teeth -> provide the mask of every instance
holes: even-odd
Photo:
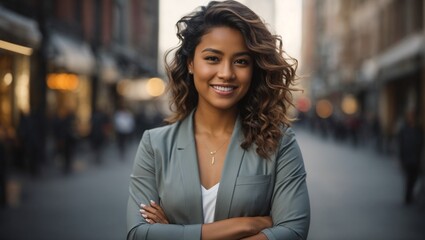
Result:
[[[217,86],[213,86],[213,88],[219,91],[225,92],[229,92],[233,90],[235,88],[231,87]]]

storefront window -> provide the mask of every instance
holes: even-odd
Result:
[[[30,76],[29,78],[30,61],[29,57],[24,55],[18,54],[0,49],[0,126],[12,131],[19,121],[19,113],[21,112],[26,114],[30,112],[29,97],[29,88]]]
[[[29,95],[29,87],[30,79],[29,75],[30,63],[29,57],[23,56],[17,56],[16,58],[20,64],[17,64],[16,69],[16,76],[15,95],[16,99],[15,100],[18,111],[20,111],[26,114],[28,114],[30,110]]]
[[[0,125],[8,129],[12,127],[12,104],[13,104],[12,100],[13,78],[14,78],[13,73],[13,56],[3,51],[0,51]]]
[[[50,110],[50,114],[53,118],[57,114],[59,109],[66,109],[74,114],[76,119],[75,127],[81,137],[88,136],[90,129],[91,105],[91,85],[89,80],[86,76],[67,73],[52,73],[48,75],[47,82],[49,89],[47,99]]]
[[[77,118],[79,119],[79,131],[82,136],[86,136],[89,134],[90,128],[91,110],[92,112],[91,105],[91,87],[90,80],[86,77],[81,75],[80,80],[81,80],[80,85],[77,92],[78,100]]]

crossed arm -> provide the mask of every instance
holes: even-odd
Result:
[[[270,216],[265,216],[263,217],[240,217],[227,219],[202,225],[202,234],[201,232],[202,239],[233,239],[256,240],[265,240],[269,239],[262,233],[259,231],[272,226],[272,220]],[[152,200],[149,205],[141,204],[140,213],[143,218],[150,224],[160,223],[161,224],[169,224],[169,221],[161,207]]]

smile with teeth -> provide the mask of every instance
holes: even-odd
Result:
[[[224,86],[212,85],[212,89],[213,88],[218,91],[223,92],[229,92],[233,91],[236,87],[228,86]]]

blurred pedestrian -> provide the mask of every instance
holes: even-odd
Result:
[[[244,5],[236,1],[212,2],[181,18],[177,24],[178,36],[181,42],[167,68],[169,79],[169,89],[174,113],[168,120],[169,125],[144,131],[136,156],[130,183],[130,194],[127,211],[127,239],[307,239],[310,212],[305,170],[302,156],[293,131],[290,127],[290,117],[287,108],[291,103],[291,92],[295,79],[296,64],[284,55],[279,37],[272,34],[258,15]]]
[[[11,127],[4,126],[0,122],[0,189],[0,201],[2,206],[13,204],[10,197],[11,197],[9,185],[9,176],[11,167],[16,153],[17,139],[15,130]]]
[[[29,168],[30,176],[37,177],[40,173],[41,156],[40,155],[42,150],[40,138],[41,138],[40,120],[37,113],[34,111],[27,114],[21,113],[17,130],[17,133],[19,145],[19,166],[25,169]]]
[[[6,206],[7,193],[6,189],[7,181],[7,164],[6,145],[6,141],[7,135],[6,137],[6,132],[2,125],[0,123],[0,206],[4,207],[5,206]]]
[[[371,129],[372,139],[375,139],[375,143],[374,145],[377,152],[382,152],[382,138],[381,125],[379,120],[377,116],[374,115],[372,118],[371,123]]]
[[[399,158],[400,162],[405,178],[405,185],[404,200],[405,204],[409,204],[413,201],[415,185],[418,179],[420,173],[421,165],[421,159],[423,152],[422,148],[424,139],[423,132],[422,128],[420,127],[416,118],[414,112],[408,112],[405,116],[404,122],[398,134],[399,148]]]
[[[29,114],[26,113],[20,110],[19,115],[19,121],[16,130],[17,141],[16,162],[17,167],[22,170],[26,170],[27,165],[27,161],[29,154],[29,149],[28,151],[29,145],[29,141],[28,143],[29,138],[28,136],[31,132],[30,119]]]
[[[56,152],[61,158],[63,162],[63,173],[67,174],[71,172],[73,153],[77,138],[77,135],[75,127],[75,119],[74,115],[70,110],[65,107],[61,107],[63,108],[59,108],[57,116],[54,119],[53,125],[56,150]]]
[[[107,139],[110,123],[107,114],[101,109],[97,109],[92,113],[91,122],[91,129],[90,136],[91,146],[95,155],[95,161],[97,164],[101,163],[102,159],[102,154],[103,148]]]
[[[362,123],[360,118],[359,117],[359,116],[354,115],[352,116],[348,116],[346,121],[346,125],[348,132],[348,134],[353,145],[356,146],[358,145],[359,141],[359,136],[361,132]]]
[[[114,126],[116,134],[117,141],[118,147],[120,154],[121,160],[124,160],[125,158],[126,145],[130,139],[135,127],[135,119],[133,115],[124,105],[125,104],[121,104],[114,114]]]

